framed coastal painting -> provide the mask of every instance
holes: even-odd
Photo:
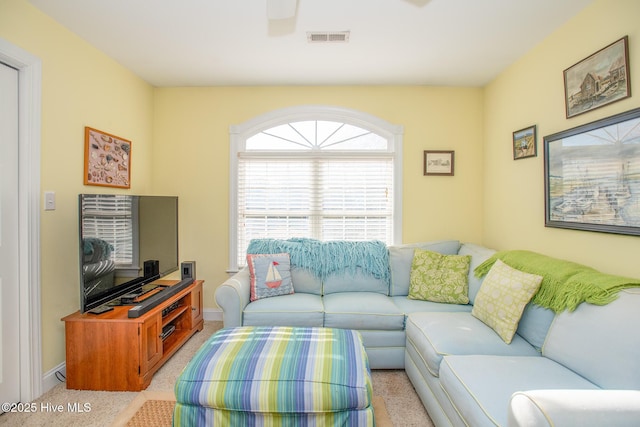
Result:
[[[589,56],[564,71],[564,78],[566,117],[570,118],[575,116],[631,96],[630,77],[628,54],[628,35],[620,39]]]
[[[454,176],[454,151],[432,150],[424,150],[424,176],[431,175]]]
[[[544,137],[545,227],[552,227],[633,235],[640,235],[640,107],[617,115]]]
[[[513,156],[514,160],[537,156],[537,145],[536,126],[534,125],[523,129],[513,132]]]
[[[124,188],[130,188],[131,178],[131,141],[90,127],[85,127],[85,151],[84,184],[91,185]]]

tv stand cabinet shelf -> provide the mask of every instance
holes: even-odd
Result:
[[[66,385],[68,389],[119,391],[139,391],[147,388],[154,374],[193,334],[203,329],[202,290],[203,280],[195,280],[192,284],[137,318],[128,318],[128,311],[132,306],[117,306],[112,310],[99,315],[77,312],[63,318],[65,323],[66,345]],[[157,282],[168,286],[177,283],[177,281],[161,280]]]

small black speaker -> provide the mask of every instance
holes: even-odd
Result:
[[[181,278],[182,280],[187,279],[194,279],[195,281],[196,275],[196,262],[194,261],[185,261],[181,263]]]
[[[144,262],[143,266],[144,270],[144,277],[150,277],[154,276],[159,275],[159,261],[157,260],[148,260]]]

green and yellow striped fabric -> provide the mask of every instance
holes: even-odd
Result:
[[[366,354],[358,331],[327,328],[265,327],[239,327],[220,330],[205,343],[180,375],[175,386],[177,404],[174,413],[174,425],[188,426],[203,425],[318,426],[322,425],[373,426],[372,387],[370,371]]]

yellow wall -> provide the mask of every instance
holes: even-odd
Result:
[[[625,34],[629,35],[632,78],[640,71],[640,33],[635,17],[640,16],[640,3],[634,0],[599,0],[526,55],[485,88],[387,87],[237,87],[155,89],[31,6],[26,0],[0,0],[0,37],[43,59],[41,188],[57,192],[57,211],[43,211],[41,219],[43,369],[45,373],[64,361],[64,329],[60,318],[78,309],[77,193],[86,192],[178,195],[180,199],[180,260],[197,260],[197,276],[205,280],[205,307],[214,308],[213,291],[225,278],[228,258],[228,179],[229,127],[275,109],[304,104],[324,104],[359,110],[404,127],[403,212],[403,242],[450,238],[490,245],[498,249],[526,248],[590,264],[603,270],[640,277],[640,266],[635,260],[640,240],[636,237],[544,228],[542,136],[640,106],[637,96],[568,120],[564,118],[562,70]],[[83,130],[86,125],[132,140],[132,186],[129,191],[83,185]],[[426,177],[422,175],[424,149],[451,149],[456,151],[455,177]],[[539,131],[539,154],[537,158],[512,161],[511,132],[536,123]],[[631,86],[640,84],[636,77]]]
[[[481,235],[481,185],[482,89],[406,87],[301,87],[195,88],[155,89],[49,18],[24,0],[0,0],[0,36],[43,60],[41,191],[56,191],[57,211],[43,211],[41,218],[43,372],[48,371],[64,361],[64,328],[60,318],[78,309],[77,193],[88,192],[179,195],[180,199],[180,259],[198,261],[197,276],[206,280],[205,307],[214,308],[213,291],[226,277],[228,254],[228,165],[229,127],[274,109],[303,104],[337,105],[363,111],[404,127],[404,242],[453,237],[479,243]],[[125,190],[83,185],[83,126],[89,126],[132,140],[132,188]],[[456,149],[456,173],[454,177],[423,177],[422,172],[422,152],[426,149]]]
[[[180,220],[181,260],[197,260],[197,277],[205,280],[205,307],[216,308],[213,296],[214,288],[227,278],[228,250],[229,126],[242,123],[266,112],[296,105],[333,105],[365,112],[392,123],[404,126],[403,191],[403,242],[411,242],[447,238],[453,238],[480,243],[481,234],[482,130],[482,90],[473,88],[389,87],[223,87],[219,88],[174,88],[156,89],[154,132],[153,182],[155,190],[164,194],[180,194]],[[423,153],[425,149],[455,149],[455,177],[423,177]]]
[[[544,227],[543,136],[565,130],[640,106],[640,97],[637,93],[640,86],[640,26],[638,22],[640,3],[636,0],[600,0],[595,2],[524,56],[485,88],[485,110],[484,190],[484,244],[499,249],[529,249],[587,264],[607,272],[640,278],[640,264],[637,259],[640,252],[640,237],[552,228]],[[563,70],[620,38],[628,34],[632,97],[569,119],[565,119],[564,100]],[[512,151],[512,132],[534,124],[538,126],[538,157],[514,161]]]
[[[65,360],[64,324],[59,319],[79,309],[77,194],[84,192],[111,193],[124,191],[101,187],[83,185],[84,163],[84,126],[90,126],[131,140],[133,165],[131,194],[151,192],[151,178],[153,99],[153,88],[114,61],[43,14],[24,0],[0,0],[0,37],[42,59],[42,129],[41,152],[41,190],[56,192],[57,210],[41,212],[41,278],[43,371],[47,372]]]

